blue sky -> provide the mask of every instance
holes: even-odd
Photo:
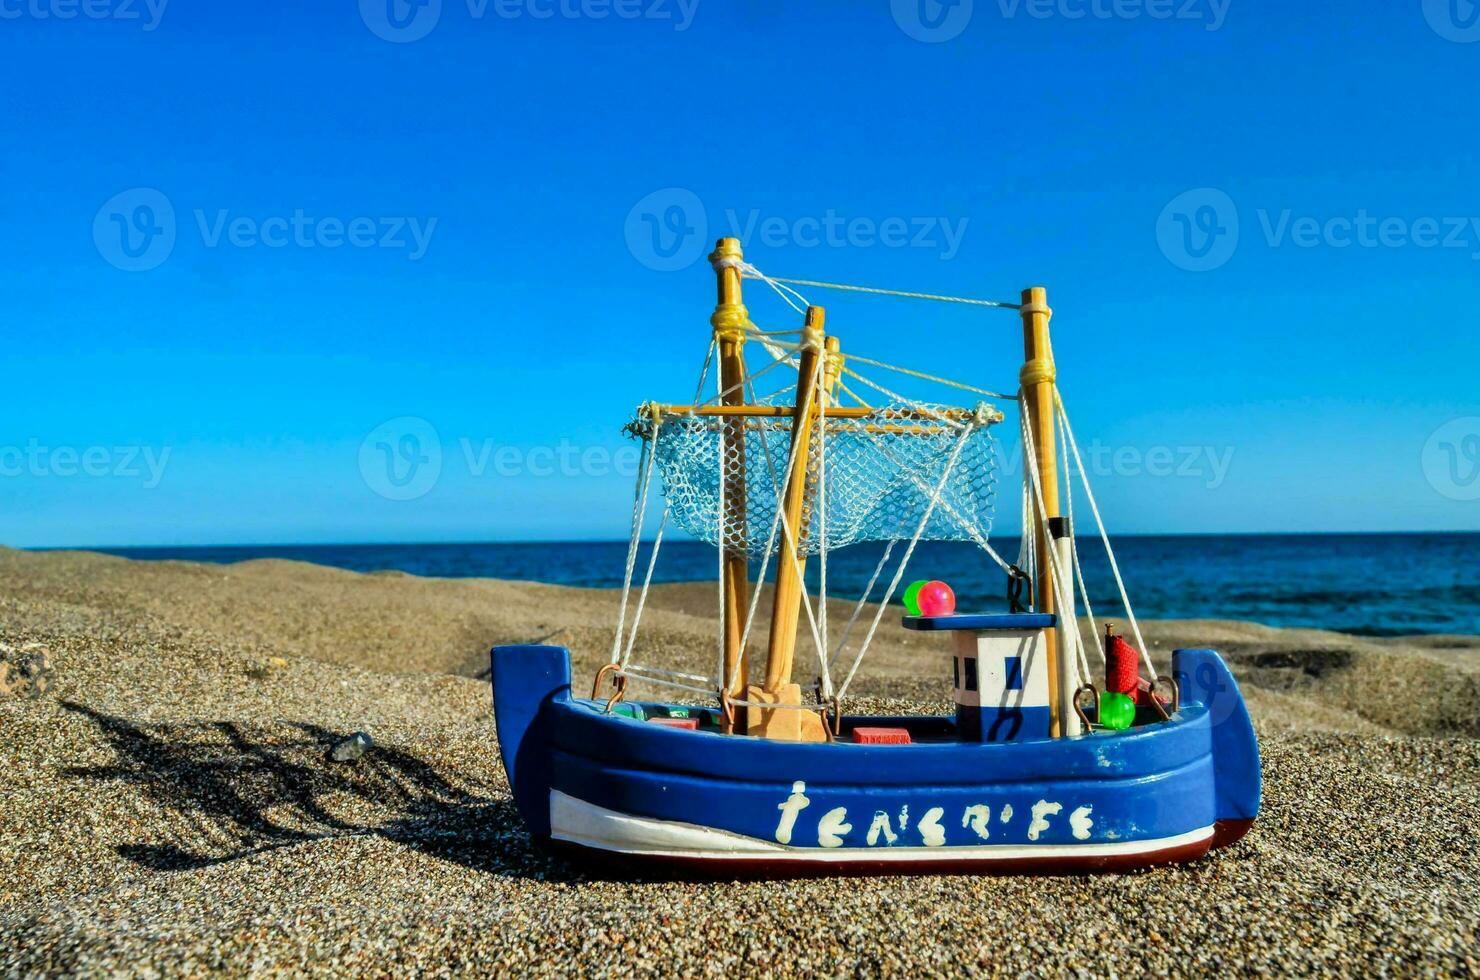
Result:
[[[771,273],[1009,299],[1030,283],[1049,287],[1061,383],[1081,440],[1100,452],[1098,484],[1114,528],[1134,532],[1480,529],[1480,214],[1474,98],[1480,24],[1467,0],[1287,3],[1283,0],[979,0],[943,8],[934,1],[472,0],[225,4],[185,0],[0,0],[0,324],[0,542],[17,546],[533,539],[625,536],[631,465],[619,429],[639,401],[688,397],[705,349],[714,285],[699,241],[748,230],[747,256]],[[847,349],[997,387],[1014,387],[1022,342],[1014,315],[814,293]],[[788,312],[749,285],[753,316],[767,328],[793,327]],[[381,446],[425,460],[420,473],[385,469]]]

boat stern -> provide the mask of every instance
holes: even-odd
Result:
[[[571,667],[569,650],[559,646],[495,646],[490,653],[493,706],[500,751],[517,810],[533,835],[546,836],[550,833],[549,793],[552,783],[553,721],[551,704],[571,699]]]
[[[1227,846],[1241,839],[1252,825],[1259,812],[1262,789],[1261,763],[1257,739],[1243,697],[1231,672],[1219,654],[1212,649],[1180,649],[1173,652],[1173,669],[1183,704],[1200,704],[1207,710],[1211,731],[1211,750],[1213,759],[1217,823],[1213,847]]]

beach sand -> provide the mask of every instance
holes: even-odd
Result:
[[[617,593],[521,583],[366,574],[273,560],[226,566],[0,550],[0,642],[46,648],[55,672],[53,688],[37,700],[0,697],[0,971],[7,975],[47,972],[307,972],[337,975],[500,970],[569,974],[934,974],[967,971],[1101,974],[1356,971],[1445,974],[1480,970],[1480,636],[1380,640],[1211,620],[1144,623],[1147,639],[1163,662],[1175,646],[1215,646],[1228,657],[1253,711],[1264,757],[1265,809],[1249,837],[1195,865],[1081,879],[933,877],[734,884],[596,880],[531,848],[510,802],[491,723],[486,650],[495,643],[543,642],[572,648],[579,688],[609,656]],[[945,656],[935,641],[905,633],[889,615],[855,708],[946,712]],[[645,618],[640,660],[707,670],[714,658],[713,584],[656,588]],[[354,764],[329,761],[328,747],[356,729],[372,734],[376,746]]]

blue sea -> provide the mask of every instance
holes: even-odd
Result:
[[[1433,633],[1480,634],[1480,533],[1410,534],[1131,536],[1116,538],[1116,554],[1139,618],[1211,618],[1253,621],[1273,626],[1314,627],[1375,636]],[[625,564],[626,542],[554,542],[349,545],[306,545],[97,549],[135,559],[172,559],[224,563],[260,558],[292,559],[359,571],[398,570],[422,576],[518,579],[585,587],[620,587]],[[918,547],[906,579],[935,578],[953,585],[961,612],[1005,609],[1005,576],[972,545],[926,542]],[[715,550],[701,543],[666,541],[654,577],[655,582],[713,581],[716,577]],[[867,583],[880,553],[876,545],[860,545],[834,553],[828,569],[830,595],[856,597]],[[1119,614],[1114,585],[1098,539],[1080,541],[1081,555],[1096,615]],[[993,545],[1010,560],[1018,553],[1016,538],[994,538]],[[639,574],[646,565],[647,549],[640,554]]]

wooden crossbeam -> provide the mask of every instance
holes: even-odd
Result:
[[[823,411],[824,417],[846,420],[878,419],[882,422],[916,420],[929,423],[945,420],[965,422],[976,418],[976,411],[965,409],[946,409],[939,412],[855,407],[828,406]],[[696,407],[691,405],[660,405],[657,409],[664,415],[714,417],[791,418],[797,413],[793,406],[743,405],[713,405]],[[995,409],[989,409],[988,425],[1003,421],[1003,413]]]

